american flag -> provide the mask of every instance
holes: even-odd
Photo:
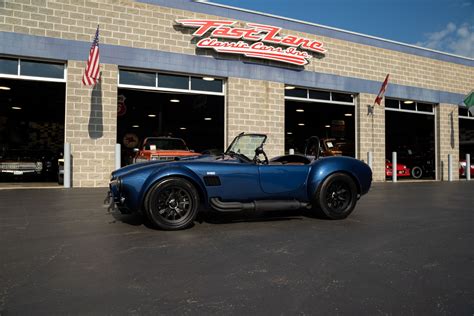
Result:
[[[374,104],[377,103],[379,105],[384,96],[387,85],[388,83],[389,75],[388,73],[384,81],[376,98],[374,102]]]
[[[99,79],[100,75],[99,52],[99,27],[98,25],[95,35],[95,37],[92,43],[86,67],[83,76],[82,81],[84,85],[88,86],[96,84]]]

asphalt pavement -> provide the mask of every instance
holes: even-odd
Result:
[[[335,221],[309,217],[303,212],[292,213],[286,212],[253,214],[245,213],[201,216],[193,227],[184,231],[166,232],[149,228],[138,216],[121,216],[110,214],[102,205],[106,189],[44,189],[0,190],[0,315],[113,314],[216,315],[362,315],[474,315],[474,182],[461,182],[377,183],[359,202],[353,214],[347,220]]]

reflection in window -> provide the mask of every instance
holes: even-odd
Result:
[[[211,81],[198,77],[191,77],[191,90],[196,90],[214,92],[222,92],[222,80],[218,79],[215,79]]]
[[[150,86],[155,87],[156,85],[156,74],[154,73],[139,72],[131,71],[120,70],[119,74],[120,78],[120,84],[136,85],[145,86]]]
[[[164,88],[183,89],[189,89],[189,77],[187,76],[182,76],[166,74],[158,74],[158,87]]]
[[[285,89],[285,96],[293,97],[306,98],[307,98],[307,89],[296,88],[294,89]]]
[[[326,91],[309,90],[309,98],[311,99],[326,100],[330,100],[330,92]]]
[[[419,111],[432,113],[433,111],[433,105],[431,104],[421,103],[417,103],[417,110]]]
[[[27,76],[45,77],[52,78],[64,79],[64,64],[57,64],[44,62],[32,61],[20,60],[20,75]]]
[[[4,74],[17,75],[18,67],[18,60],[16,59],[8,59],[0,58],[0,73]]]
[[[352,103],[353,101],[353,96],[350,94],[339,93],[333,92],[332,95],[332,101],[345,102]]]
[[[390,108],[399,109],[399,101],[397,100],[389,99],[385,99],[385,106],[386,108]]]

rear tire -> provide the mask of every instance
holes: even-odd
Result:
[[[146,196],[144,204],[145,214],[152,224],[161,229],[166,230],[178,230],[187,228],[192,225],[197,215],[199,203],[199,196],[195,187],[187,180],[180,178],[167,178],[156,183],[149,191]]]
[[[423,173],[423,172],[422,168],[418,166],[414,166],[411,170],[411,174],[414,179],[420,179],[422,177]]]
[[[323,212],[325,216],[331,219],[345,219],[353,210],[357,202],[357,188],[356,184],[352,178],[346,174],[342,173],[335,173],[326,178],[315,194],[313,205],[319,210]]]

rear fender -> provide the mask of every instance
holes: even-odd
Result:
[[[144,200],[147,193],[157,182],[162,180],[166,178],[175,177],[183,178],[191,182],[195,187],[199,194],[202,203],[204,203],[207,207],[208,203],[207,191],[205,189],[204,185],[198,176],[192,171],[190,169],[183,166],[173,166],[169,167],[160,169],[156,172],[152,173],[146,180],[143,185],[139,195],[139,201],[141,201],[142,205]]]
[[[352,158],[346,159],[343,157],[327,157],[319,160],[315,162],[311,170],[308,180],[308,190],[307,192],[309,200],[312,200],[314,194],[326,178],[332,174],[339,172],[344,173],[350,176],[354,181],[357,187],[359,194],[363,194],[365,190],[362,188],[360,178],[362,171],[358,170],[363,168],[360,161]]]

